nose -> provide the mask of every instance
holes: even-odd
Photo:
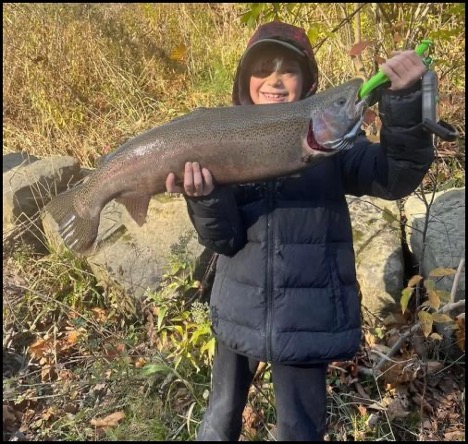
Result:
[[[282,84],[282,79],[281,75],[278,71],[274,71],[267,77],[266,81],[269,85],[273,86]]]

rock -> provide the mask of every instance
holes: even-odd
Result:
[[[361,289],[362,297],[363,315],[365,319],[374,323],[374,316],[382,318],[398,304],[403,286],[404,266],[401,242],[401,232],[399,220],[399,210],[395,202],[366,196],[361,198],[347,197],[353,229],[353,241],[356,258],[357,277]]]
[[[3,155],[3,173],[4,173],[16,167],[21,166],[25,166],[30,164],[40,159],[37,157],[29,154],[25,152],[16,152],[14,153],[10,153]]]
[[[461,258],[465,255],[465,188],[453,188],[448,190],[436,193],[430,211],[426,237],[426,246],[423,259],[422,257],[424,224],[426,216],[426,208],[424,202],[416,196],[410,196],[405,205],[405,211],[407,219],[406,235],[409,248],[415,257],[416,263],[421,265],[423,275],[427,277],[430,271],[440,267],[457,269]],[[436,282],[436,288],[450,292],[453,284],[454,276],[446,276]],[[463,269],[456,294],[457,301],[465,298],[465,270]],[[426,197],[428,202],[432,201],[430,193]]]
[[[156,290],[162,277],[166,270],[170,254],[185,237],[189,238],[188,245],[191,260],[199,259],[205,249],[198,244],[193,227],[188,216],[184,198],[170,198],[163,195],[157,195],[151,199],[146,223],[141,227],[136,224],[128,213],[124,206],[114,201],[109,202],[101,213],[101,219],[95,249],[91,254],[87,256],[87,261],[96,277],[104,285],[116,283],[123,287],[127,292],[137,298],[141,298],[147,289]],[[43,222],[48,238],[56,246],[64,244],[57,232],[57,225],[50,215],[44,215]]]
[[[429,277],[429,273],[436,268],[448,268],[457,269],[461,258],[465,256],[465,188],[454,188],[436,193],[430,208],[425,243],[425,250],[423,254],[423,234],[427,211],[426,206],[418,196],[413,196],[405,203],[405,210],[407,218],[407,226],[406,231],[408,244],[415,258],[416,267],[421,266],[421,271],[424,277]],[[456,334],[454,324],[435,324],[436,331],[443,337],[439,348],[452,360],[458,359],[463,353],[456,343]],[[451,292],[455,275],[438,278],[433,278],[436,282],[436,289]],[[455,296],[455,301],[465,299],[465,269],[463,267]],[[426,194],[426,202],[431,202],[432,194]],[[455,316],[461,311],[451,311],[450,316]]]
[[[65,190],[69,186],[81,178],[79,162],[72,157],[60,156],[43,159],[32,157],[28,159],[24,154],[16,153],[19,155],[4,155],[3,189],[3,228],[4,236],[19,227],[24,231],[21,236],[25,241],[34,243],[41,242],[42,236],[42,229],[38,215],[40,209],[55,195]]]

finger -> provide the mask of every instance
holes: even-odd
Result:
[[[204,187],[204,195],[208,195],[209,194],[213,191],[214,187],[214,183],[213,178],[210,172],[206,168],[202,168],[202,172],[205,184]]]
[[[199,196],[203,195],[204,183],[204,179],[201,172],[200,166],[198,162],[194,162],[192,165],[193,169],[193,179],[195,191],[194,190],[194,195]]]
[[[194,192],[193,174],[193,170],[192,163],[188,161],[185,165],[184,176],[184,189],[187,195],[191,196]]]
[[[167,176],[165,184],[166,184],[166,189],[168,193],[182,193],[182,189],[181,187],[176,185],[175,182],[175,177],[174,173],[169,173],[169,175]]]

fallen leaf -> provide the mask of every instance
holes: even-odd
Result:
[[[367,413],[367,408],[365,406],[361,405],[359,405],[358,408],[358,410],[361,415],[361,416],[365,416]]]
[[[146,360],[142,357],[139,357],[135,362],[134,366],[136,367],[134,368],[141,368],[146,364]]]
[[[107,428],[117,426],[119,421],[123,419],[125,416],[124,412],[120,411],[111,414],[103,418],[93,419],[90,421],[91,425],[95,426],[96,427]]]
[[[79,338],[82,334],[83,333],[77,330],[67,331],[67,336],[66,340],[68,344],[73,345],[77,342]]]
[[[103,309],[99,307],[95,307],[90,310],[93,314],[93,317],[99,322],[100,322],[104,323],[107,319],[107,312]]]
[[[357,56],[361,54],[364,49],[368,47],[371,43],[371,42],[367,40],[363,40],[354,44],[351,48],[349,52],[349,55],[353,56]]]
[[[50,350],[52,346],[51,340],[45,340],[41,338],[30,345],[30,352],[33,357],[37,359],[41,358],[50,351]]]

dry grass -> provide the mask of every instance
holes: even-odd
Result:
[[[12,3],[3,6],[3,100],[4,152],[26,151],[37,156],[70,155],[77,157],[85,167],[94,166],[95,158],[115,148],[125,140],[147,129],[200,106],[229,105],[235,66],[253,29],[239,22],[249,4],[152,4],[130,3],[92,4]],[[313,32],[314,43],[328,39],[316,52],[321,74],[320,87],[324,88],[341,82],[353,75],[353,64],[345,49],[353,42],[349,27],[343,26],[336,32],[329,31],[341,22],[345,10],[332,3],[315,8],[310,4],[285,9],[282,18]],[[464,76],[460,76],[460,67],[451,70],[447,63],[446,52],[454,57],[464,50],[454,44],[458,36],[440,43],[439,67],[445,75],[440,88],[445,96],[449,84],[453,94],[464,90]],[[443,110],[464,132],[464,106],[450,105]],[[370,13],[362,16],[363,38],[378,40],[377,29],[369,23]],[[365,51],[363,60],[368,71],[373,70],[372,51]]]

